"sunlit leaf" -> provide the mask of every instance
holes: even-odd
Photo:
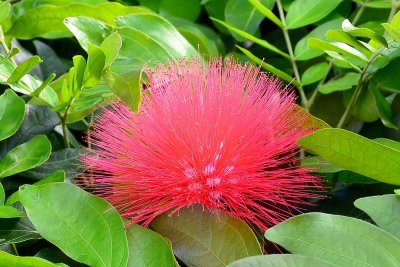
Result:
[[[25,114],[25,102],[19,97],[11,90],[6,90],[5,93],[0,96],[0,141],[9,137],[17,131],[21,124],[24,118]]]

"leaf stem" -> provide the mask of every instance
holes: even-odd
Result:
[[[16,256],[20,256],[19,255],[16,245],[13,243],[12,242],[11,246]]]
[[[282,29],[284,37],[287,47],[289,53],[290,59],[295,77],[299,84],[297,88],[299,92],[303,108],[308,106],[308,101],[304,91],[304,89],[301,83],[301,79],[294,54],[291,42],[286,23],[285,17],[282,6],[280,0],[276,0],[277,6],[282,23],[284,26]]]
[[[365,10],[366,6],[365,5],[361,5],[352,21],[352,24],[355,25],[357,24],[361,16]]]

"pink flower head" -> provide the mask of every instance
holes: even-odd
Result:
[[[306,118],[304,114],[295,111],[295,95],[282,87],[282,83],[276,78],[267,75],[249,64],[242,66],[233,61],[212,60],[207,64],[197,58],[158,66],[155,71],[147,70],[150,81],[148,92],[143,93],[143,101],[139,113],[133,113],[121,102],[114,104],[97,117],[90,134],[94,148],[89,150],[97,155],[83,156],[83,164],[88,171],[83,178],[90,181],[96,192],[115,206],[123,217],[130,219],[135,223],[149,224],[157,216],[165,212],[174,213],[185,207],[199,204],[210,211],[218,210],[257,226],[263,230],[287,218],[303,204],[308,204],[307,199],[318,197],[318,193],[322,190],[321,181],[310,174],[310,170],[299,167],[297,140],[311,131],[301,127]]]

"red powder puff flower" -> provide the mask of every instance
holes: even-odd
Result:
[[[270,77],[249,64],[242,66],[232,61],[213,60],[206,64],[197,58],[158,66],[155,71],[147,71],[150,81],[148,92],[143,93],[143,102],[139,113],[133,113],[122,103],[114,104],[97,117],[90,134],[94,148],[89,150],[97,155],[83,156],[83,165],[88,171],[83,178],[90,181],[96,192],[115,206],[123,217],[130,219],[135,223],[149,224],[157,216],[164,212],[174,213],[185,207],[198,204],[211,211],[218,210],[264,229],[285,219],[311,198],[317,197],[322,188],[320,180],[310,174],[310,170],[299,167],[297,140],[310,132],[301,127],[306,118],[303,114],[295,111],[295,96],[283,87],[277,78]]]

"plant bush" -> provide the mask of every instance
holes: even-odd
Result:
[[[252,0],[123,0],[117,1],[95,0],[76,1],[56,0],[24,0],[20,1],[1,1],[0,10],[0,266],[267,266],[400,266],[400,192],[397,188],[400,184],[400,1],[396,0]],[[91,135],[87,135],[102,107],[119,98],[134,112],[139,112],[143,94],[150,84],[145,69],[187,57],[234,59],[243,62],[249,62],[282,79],[299,96],[296,111],[306,117],[302,125],[312,133],[298,140],[302,167],[309,168],[325,182],[326,195],[302,208],[302,212],[262,232],[256,227],[222,213],[213,214],[197,205],[181,209],[178,214],[163,213],[147,228],[121,218],[112,205],[94,193],[93,188],[76,186],[77,177],[84,172],[80,159],[93,144]]]

